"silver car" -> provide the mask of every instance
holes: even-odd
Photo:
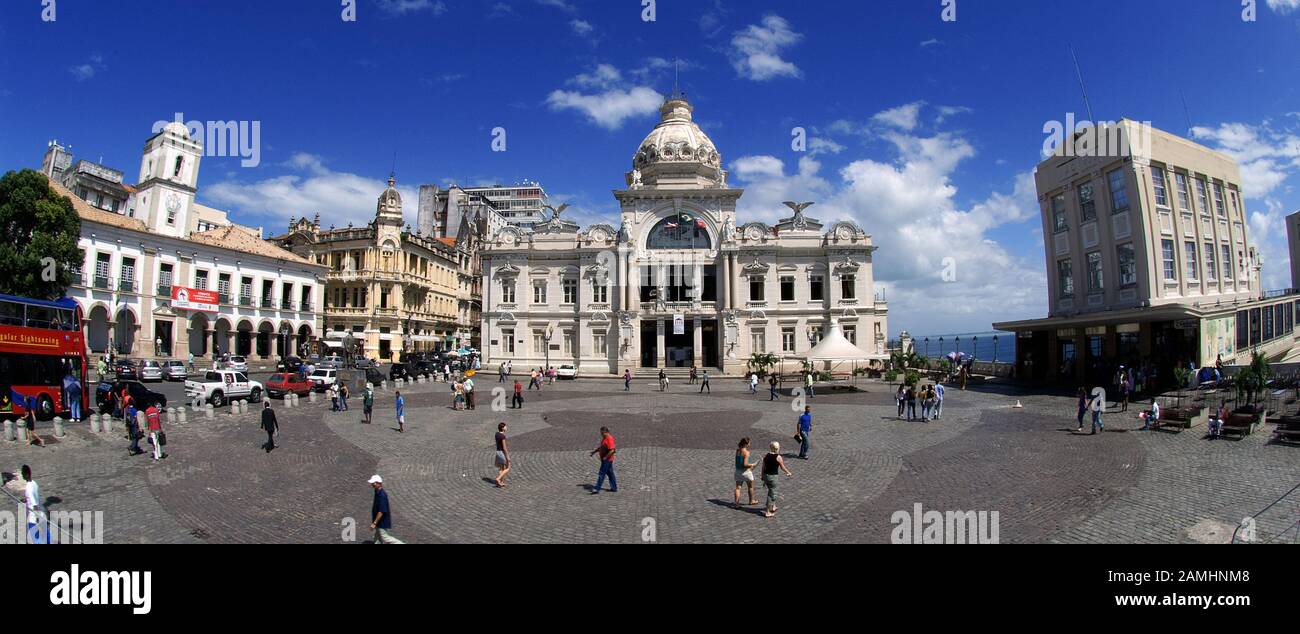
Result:
[[[139,377],[141,381],[162,381],[164,376],[162,367],[158,361],[152,360],[145,360],[140,362],[139,371]]]
[[[188,377],[188,371],[184,362],[177,360],[169,360],[162,363],[163,377],[169,381],[185,381]]]

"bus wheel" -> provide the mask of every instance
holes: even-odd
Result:
[[[37,404],[36,415],[38,420],[43,421],[48,421],[53,419],[54,415],[54,404],[51,398],[47,395],[42,394],[37,400]]]

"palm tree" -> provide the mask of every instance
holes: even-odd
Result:
[[[747,362],[747,368],[762,375],[766,375],[770,369],[778,364],[780,360],[776,354],[770,353],[753,353]]]
[[[1257,403],[1259,393],[1265,389],[1267,383],[1272,376],[1272,370],[1263,354],[1253,353],[1250,365],[1237,373],[1236,381],[1238,400],[1245,400],[1247,405],[1253,405]]]

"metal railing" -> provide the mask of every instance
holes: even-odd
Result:
[[[1259,518],[1300,490],[1300,483],[1286,493],[1256,513],[1243,520],[1234,531],[1231,540],[1232,544],[1245,543],[1279,543],[1285,541],[1288,535],[1294,534],[1291,542],[1300,543],[1300,519],[1296,519],[1296,509],[1291,507],[1300,504],[1300,499],[1290,499],[1291,504],[1280,507],[1280,513],[1291,513],[1282,522],[1290,522],[1273,534],[1266,536],[1259,534]],[[1248,523],[1252,525],[1255,537],[1248,539],[1240,533],[1246,527]]]

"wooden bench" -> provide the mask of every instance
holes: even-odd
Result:
[[[1222,424],[1221,435],[1233,434],[1243,438],[1253,432],[1257,424],[1257,416],[1253,414],[1232,413],[1228,417]]]
[[[1191,419],[1167,417],[1162,414],[1162,417],[1152,422],[1151,429],[1169,430],[1180,432],[1185,429],[1190,429],[1192,425]]]
[[[1273,442],[1288,443],[1300,443],[1300,427],[1285,427],[1280,425],[1274,430],[1272,440]]]

